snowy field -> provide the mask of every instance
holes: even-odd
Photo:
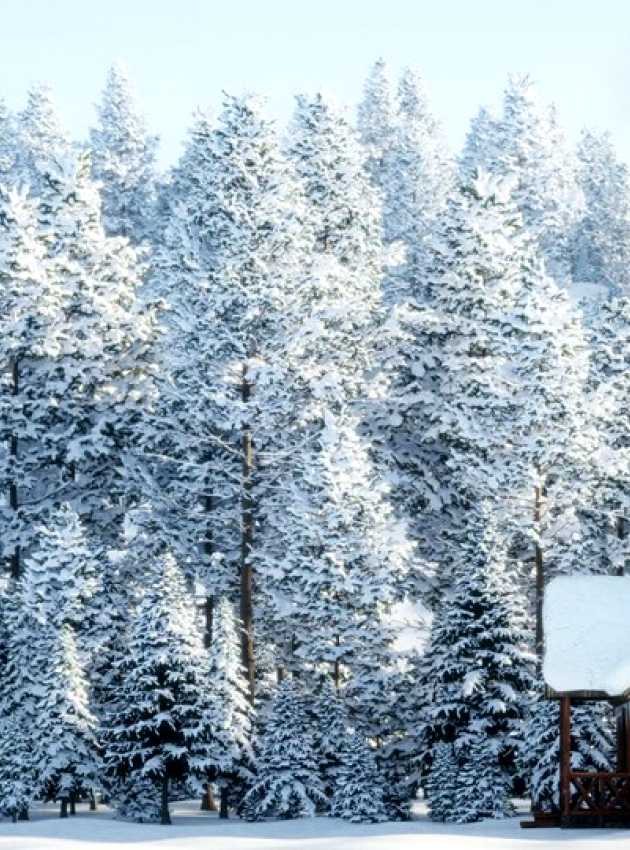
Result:
[[[522,830],[518,818],[462,826],[431,823],[420,809],[414,822],[370,825],[353,825],[334,819],[322,818],[252,824],[237,820],[221,821],[214,815],[197,812],[197,802],[176,804],[172,807],[173,825],[169,827],[121,823],[114,820],[105,808],[94,814],[81,807],[76,817],[63,821],[58,818],[56,810],[48,807],[34,810],[32,822],[15,824],[0,821],[0,850],[412,850],[504,850],[544,850],[561,845],[587,850],[630,847],[630,832],[619,830]]]

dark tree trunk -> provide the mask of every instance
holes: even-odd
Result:
[[[19,821],[29,821],[30,819],[29,815],[29,811],[27,807],[21,809],[17,817],[18,822]]]
[[[241,436],[242,460],[241,536],[240,579],[240,614],[242,631],[241,642],[242,663],[248,680],[250,702],[254,702],[255,661],[254,656],[253,629],[253,569],[251,561],[254,527],[254,509],[252,487],[252,478],[254,461],[252,435],[248,425],[244,423]],[[241,396],[244,404],[250,400],[252,387],[247,377],[247,368],[244,364],[242,373]]]
[[[19,579],[21,572],[21,561],[20,546],[15,546],[10,561],[12,578]],[[10,509],[14,512],[18,512],[19,502],[17,482],[14,479],[9,482],[9,503]],[[11,366],[11,374],[12,378],[11,393],[15,398],[19,393],[19,365],[17,359],[12,361]],[[18,440],[17,435],[12,435],[9,442],[9,451],[13,464],[15,464],[18,456]]]
[[[333,669],[333,679],[335,690],[338,696],[340,690],[341,678],[340,661],[337,657],[334,662]],[[335,638],[335,643],[338,648],[340,645],[340,638],[338,634]]]
[[[542,515],[542,490],[540,485],[535,487],[534,498],[534,520],[537,537],[535,544],[535,591],[536,625],[535,644],[538,672],[541,673],[544,648],[543,613],[544,591],[545,584],[543,550],[540,541],[540,527]]]
[[[617,516],[616,528],[617,538],[621,541],[625,540],[626,534],[626,522],[625,517],[621,516]],[[624,561],[620,565],[617,570],[617,574],[622,576],[625,575],[626,570],[625,559],[624,555]]]
[[[93,789],[90,790],[89,805],[89,810],[92,811],[96,811],[97,809],[97,804],[96,795]]]
[[[205,626],[204,633],[204,643],[207,648],[211,647],[213,639],[214,597],[210,595],[205,598],[204,607]],[[217,811],[217,806],[213,796],[211,785],[207,784],[201,799],[200,807],[201,811]],[[203,544],[204,554],[210,559],[213,552],[213,543],[210,530],[208,528]],[[207,514],[212,511],[212,498],[209,496],[204,496],[204,508]]]
[[[213,637],[213,627],[214,605],[214,596],[207,596],[204,605],[205,623],[204,638],[204,642],[207,648],[211,648]]]
[[[171,820],[169,810],[169,782],[168,775],[166,774],[162,777],[161,788],[161,814],[160,821],[161,825],[171,825]]]
[[[222,819],[229,819],[228,793],[228,788],[226,785],[222,785],[220,791],[220,810],[219,817]]]
[[[68,799],[64,797],[60,802],[60,818],[68,818]]]
[[[69,800],[70,808],[69,807],[69,812],[71,816],[75,816],[76,814],[76,794],[72,793]]]

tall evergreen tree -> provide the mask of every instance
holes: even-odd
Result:
[[[293,652],[286,662],[313,671],[327,664],[339,688],[347,677],[364,675],[365,689],[356,689],[353,707],[370,727],[379,725],[371,710],[384,701],[368,702],[383,682],[367,674],[388,656],[391,635],[383,616],[386,606],[402,593],[411,553],[403,525],[396,521],[388,501],[388,488],[374,467],[370,443],[361,433],[362,406],[377,381],[372,382],[378,366],[374,339],[383,320],[379,286],[385,260],[380,235],[377,199],[368,183],[359,147],[344,117],[319,95],[311,100],[300,97],[291,135],[291,154],[304,186],[316,248],[307,278],[290,306],[287,341],[277,373],[269,388],[286,418],[278,441],[270,445],[277,486],[264,506],[264,589],[275,613],[276,631]]]
[[[50,514],[47,526],[38,528],[38,547],[25,561],[25,571],[17,586],[17,596],[9,622],[8,682],[10,686],[3,703],[3,715],[11,720],[10,728],[16,736],[14,745],[2,747],[2,784],[6,795],[13,795],[16,807],[28,808],[27,788],[49,799],[59,799],[62,805],[61,814],[66,817],[68,803],[95,784],[98,767],[96,720],[90,709],[85,664],[77,648],[76,629],[86,602],[95,591],[95,564],[86,544],[75,513],[66,505]]]
[[[446,778],[448,788],[454,787],[457,791],[452,812],[438,808],[437,815],[447,820],[473,820],[510,810],[511,778],[508,769],[522,743],[526,703],[533,687],[533,657],[527,648],[527,635],[524,611],[514,581],[505,562],[505,548],[490,514],[486,512],[475,524],[476,539],[471,536],[467,545],[460,544],[451,587],[444,595],[436,612],[425,661],[426,715],[425,733],[430,752],[439,743],[453,744],[455,759],[450,765],[456,772],[456,779]],[[479,786],[485,783],[486,794],[473,794],[470,788],[476,777]],[[444,758],[435,762],[440,771],[444,771]],[[489,797],[492,793],[494,798],[489,812]],[[436,783],[429,778],[429,788]]]
[[[609,297],[611,293],[628,295],[630,291],[630,182],[626,165],[618,159],[608,135],[583,130],[577,152],[577,180],[585,201],[582,214],[576,224],[572,246],[573,262],[572,275],[579,287],[578,292],[585,296],[588,313],[592,312],[588,304],[594,306]]]
[[[583,199],[576,180],[576,163],[559,126],[555,109],[547,107],[542,101],[531,79],[527,76],[512,76],[504,91],[502,116],[498,124],[492,172],[498,176],[514,175],[517,181],[513,197],[526,225],[542,251],[551,274],[560,283],[567,283],[571,268],[570,253],[570,237],[583,205]]]
[[[209,650],[210,659],[209,678],[216,718],[213,734],[214,767],[212,772],[214,780],[218,778],[221,789],[222,815],[227,815],[230,786],[234,784],[241,787],[252,778],[253,753],[251,744],[253,715],[245,672],[241,663],[240,639],[232,605],[227,598],[222,597],[214,609],[212,641]]]
[[[158,468],[153,474],[155,503],[167,512],[160,475],[166,479],[169,493],[182,495],[177,522],[198,520],[199,531],[189,537],[202,550],[189,554],[210,596],[229,591],[235,561],[239,572],[240,618],[242,622],[242,658],[254,696],[254,631],[253,586],[257,545],[254,534],[266,474],[260,462],[270,435],[278,431],[277,414],[262,390],[282,346],[286,310],[305,263],[300,192],[280,151],[275,132],[255,98],[228,97],[215,128],[202,115],[194,126],[189,146],[172,179],[172,217],[156,259],[155,284],[168,303],[163,351],[165,380],[160,383],[161,403],[157,428],[169,422],[168,445],[159,450],[171,466]]]
[[[6,185],[15,181],[15,169],[17,153],[17,141],[15,123],[15,119],[12,113],[8,109],[4,100],[0,99],[0,184]]]
[[[127,237],[135,243],[149,237],[153,224],[156,186],[155,161],[157,137],[150,135],[136,103],[136,99],[125,68],[117,62],[109,70],[104,90],[98,108],[98,124],[90,130],[90,146],[92,157],[92,172],[94,179],[100,183],[103,203],[103,225],[107,235]]]
[[[55,168],[60,166],[71,153],[72,146],[67,133],[63,126],[49,86],[45,84],[35,84],[28,90],[26,106],[17,116],[17,171],[20,181],[27,184],[34,195],[40,196],[47,182],[47,174]]]
[[[395,101],[388,69],[384,60],[380,57],[372,66],[363,86],[363,95],[358,107],[357,124],[360,142],[366,147],[366,166],[373,185],[380,191],[386,210],[391,196],[389,181],[389,153],[394,142],[396,123],[396,112]]]
[[[436,219],[444,208],[452,182],[452,163],[441,128],[431,113],[427,91],[421,78],[413,69],[407,68],[402,74],[398,88],[396,129],[393,143],[390,148],[388,168],[390,202],[385,214],[385,232],[389,240],[402,240],[406,251],[406,269],[417,268],[424,243],[431,233]]]
[[[460,155],[458,164],[461,179],[465,182],[472,181],[480,171],[491,172],[496,165],[495,158],[497,154],[496,150],[498,129],[498,119],[485,107],[481,107],[471,121],[462,151]]]
[[[51,278],[45,263],[45,245],[38,232],[35,207],[22,193],[10,192],[0,196],[0,283],[0,358],[3,365],[0,386],[0,431],[5,449],[0,456],[4,497],[0,510],[2,525],[2,552],[15,579],[22,573],[22,552],[30,550],[37,541],[36,527],[44,521],[53,504],[53,497],[60,485],[56,451],[49,439],[55,407],[50,401],[57,397],[58,380],[55,370],[60,344],[59,330],[62,300],[62,293]]]
[[[141,299],[142,268],[138,254],[124,238],[106,237],[102,226],[98,191],[90,176],[90,157],[85,153],[48,173],[46,189],[40,203],[40,228],[47,247],[46,268],[60,300],[60,311],[52,328],[59,340],[56,354],[54,396],[57,400],[52,426],[45,438],[61,475],[63,485],[81,515],[88,516],[101,535],[112,541],[120,534],[127,485],[122,460],[141,430],[148,403],[152,396],[150,347],[153,339],[154,310]]]
[[[169,824],[169,782],[182,779],[203,781],[213,763],[211,730],[217,719],[208,700],[209,692],[205,652],[184,578],[172,556],[167,554],[158,563],[131,623],[127,655],[119,661],[121,683],[116,704],[106,719],[104,735],[105,750],[104,759],[107,773],[120,781],[118,793],[124,795],[131,779],[148,780],[161,791],[161,823]]]

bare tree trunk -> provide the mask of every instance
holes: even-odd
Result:
[[[542,671],[542,663],[544,648],[543,609],[545,580],[543,552],[540,540],[540,529],[542,514],[542,486],[536,485],[534,493],[534,521],[537,538],[535,544],[535,589],[536,623],[535,646],[538,672]]]
[[[64,797],[61,799],[60,806],[60,818],[68,818],[68,799]]]
[[[69,813],[72,817],[76,815],[76,795],[73,791],[70,796],[69,803],[70,804]]]
[[[16,545],[10,559],[11,567],[11,577],[17,580],[21,574],[21,558],[20,547]],[[13,478],[9,485],[9,506],[14,513],[17,513],[19,505],[17,482]],[[16,358],[11,364],[11,374],[12,378],[11,389],[11,393],[15,398],[19,393],[19,365]],[[14,465],[18,455],[18,440],[17,435],[12,435],[9,442],[9,452]]]
[[[252,437],[249,425],[245,423],[242,429],[241,441],[242,447],[241,547],[240,572],[240,616],[242,629],[241,644],[242,663],[248,680],[250,702],[254,702],[255,665],[253,635],[253,569],[251,561],[254,527],[252,481],[254,459]],[[252,387],[247,377],[247,366],[243,364],[241,388],[241,396],[244,404],[250,400]]]
[[[19,812],[17,818],[18,821],[28,821],[30,820],[28,807],[23,807]]]
[[[616,531],[618,540],[623,541],[626,536],[626,521],[624,516],[618,515],[616,523]],[[624,555],[624,559],[617,569],[617,574],[621,576],[625,575],[626,570],[625,557]]]
[[[333,678],[335,690],[338,696],[339,694],[341,678],[340,663],[339,658],[336,658],[334,662],[333,671]],[[340,645],[340,638],[337,634],[335,638],[335,643],[338,648]]]
[[[214,596],[208,595],[205,600],[204,605],[205,626],[204,635],[204,643],[207,648],[211,647],[213,639],[214,601]],[[211,785],[208,783],[201,798],[200,809],[203,811],[217,811],[217,806],[213,794]],[[209,529],[203,542],[203,550],[208,559],[212,556],[213,550],[213,543]],[[204,496],[204,508],[207,514],[212,512],[212,500],[211,496]]]
[[[226,785],[222,785],[220,791],[220,811],[219,815],[220,819],[229,819],[228,791],[228,787]]]
[[[160,821],[161,825],[171,825],[171,820],[169,810],[169,782],[168,775],[165,773],[162,778],[161,789],[161,814]]]
[[[91,788],[89,798],[89,811],[97,811],[97,802],[96,795],[94,789]]]

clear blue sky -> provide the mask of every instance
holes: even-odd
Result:
[[[621,153],[630,160],[630,2],[622,0],[382,0],[103,0],[0,0],[0,89],[11,107],[19,108],[29,82],[47,79],[53,86],[64,119],[75,137],[86,133],[108,66],[116,57],[126,61],[152,127],[162,138],[162,163],[174,161],[195,106],[220,103],[221,91],[257,91],[269,95],[271,112],[284,122],[291,110],[293,93],[323,88],[349,103],[356,101],[369,65],[383,55],[395,72],[408,63],[418,67],[430,86],[435,109],[455,146],[462,141],[468,121],[480,103],[496,104],[508,72],[529,72],[539,83],[544,96],[558,103],[560,117],[573,139],[584,124],[611,130]]]

